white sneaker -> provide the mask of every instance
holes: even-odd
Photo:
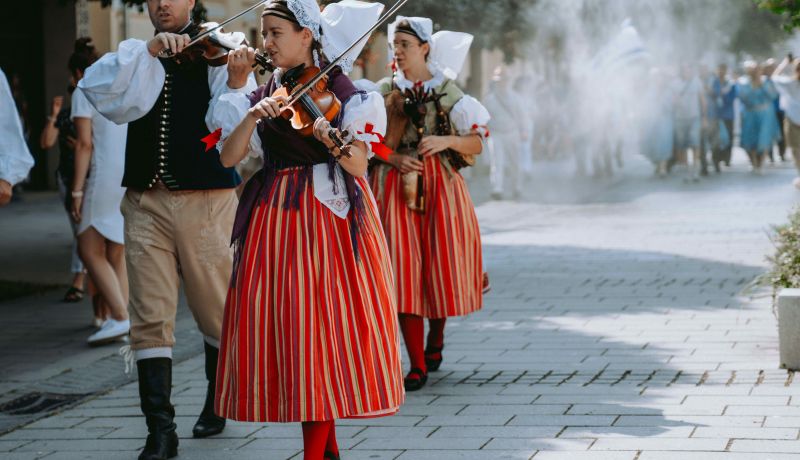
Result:
[[[130,320],[119,321],[109,318],[102,325],[99,330],[90,336],[87,341],[90,346],[99,345],[115,341],[129,334],[130,326]]]

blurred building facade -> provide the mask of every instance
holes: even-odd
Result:
[[[59,95],[66,96],[69,77],[67,62],[76,37],[91,36],[99,53],[105,53],[116,49],[120,42],[128,38],[147,39],[153,35],[153,28],[146,10],[136,7],[124,6],[122,0],[114,0],[110,6],[104,8],[98,0],[32,0],[21,2],[7,2],[7,27],[0,29],[0,35],[7,47],[0,57],[0,66],[11,81],[36,163],[29,186],[38,189],[54,189],[58,156],[57,147],[44,152],[38,145],[38,138],[50,109],[52,98]],[[485,78],[501,60],[499,53],[473,50],[459,78],[461,84],[478,97],[484,93],[489,79]],[[358,67],[350,74],[353,79],[365,78],[376,81],[390,74],[386,35],[376,32]],[[251,6],[255,0],[202,0],[209,21],[219,22]],[[260,14],[255,11],[227,26],[226,30],[243,32],[251,43],[260,43]],[[476,72],[483,74],[471,79]]]

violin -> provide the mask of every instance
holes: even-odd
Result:
[[[204,60],[209,66],[218,67],[227,64],[228,53],[243,45],[248,45],[247,40],[232,33],[225,33],[216,22],[207,22],[200,25],[198,29],[192,34],[190,44],[179,53],[173,54],[167,51],[164,55],[174,58],[178,62]],[[256,49],[254,68],[259,67],[258,71],[262,76],[267,72],[273,72],[275,68],[270,59],[261,52]]]
[[[310,89],[299,95],[296,103],[283,108],[281,116],[289,120],[292,126],[301,136],[308,137],[313,135],[315,121],[319,118],[324,118],[330,122],[339,114],[342,106],[341,102],[334,93],[327,88],[329,76],[325,74],[314,82]],[[295,92],[313,80],[320,74],[321,70],[315,66],[307,67],[302,64],[287,71],[281,80],[282,86],[274,91],[270,97],[283,97],[290,100]],[[335,146],[339,148],[342,156],[351,157],[350,146],[344,140],[350,137],[349,132],[331,129],[328,134]]]

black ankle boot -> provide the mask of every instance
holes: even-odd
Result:
[[[172,360],[168,358],[153,358],[137,361],[139,384],[139,392],[142,412],[145,416],[148,429],[148,434],[145,447],[139,456],[138,460],[166,460],[177,456],[178,438],[174,421],[174,409],[170,402],[172,379]]]
[[[205,342],[205,371],[208,382],[208,386],[205,403],[202,411],[196,423],[193,428],[193,437],[198,438],[203,438],[219,434],[225,427],[226,419],[218,416],[214,413],[214,403],[216,387],[216,375],[219,350]]]

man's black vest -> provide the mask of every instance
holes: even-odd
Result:
[[[211,97],[208,80],[208,65],[202,60],[177,64],[174,59],[159,59],[166,72],[165,82],[157,101],[147,115],[129,124],[126,149],[125,172],[122,186],[142,190],[153,187],[159,179],[171,190],[196,190],[226,188],[233,188],[242,181],[235,168],[226,168],[222,165],[216,147],[206,151],[206,145],[202,139],[210,134],[205,119]]]

